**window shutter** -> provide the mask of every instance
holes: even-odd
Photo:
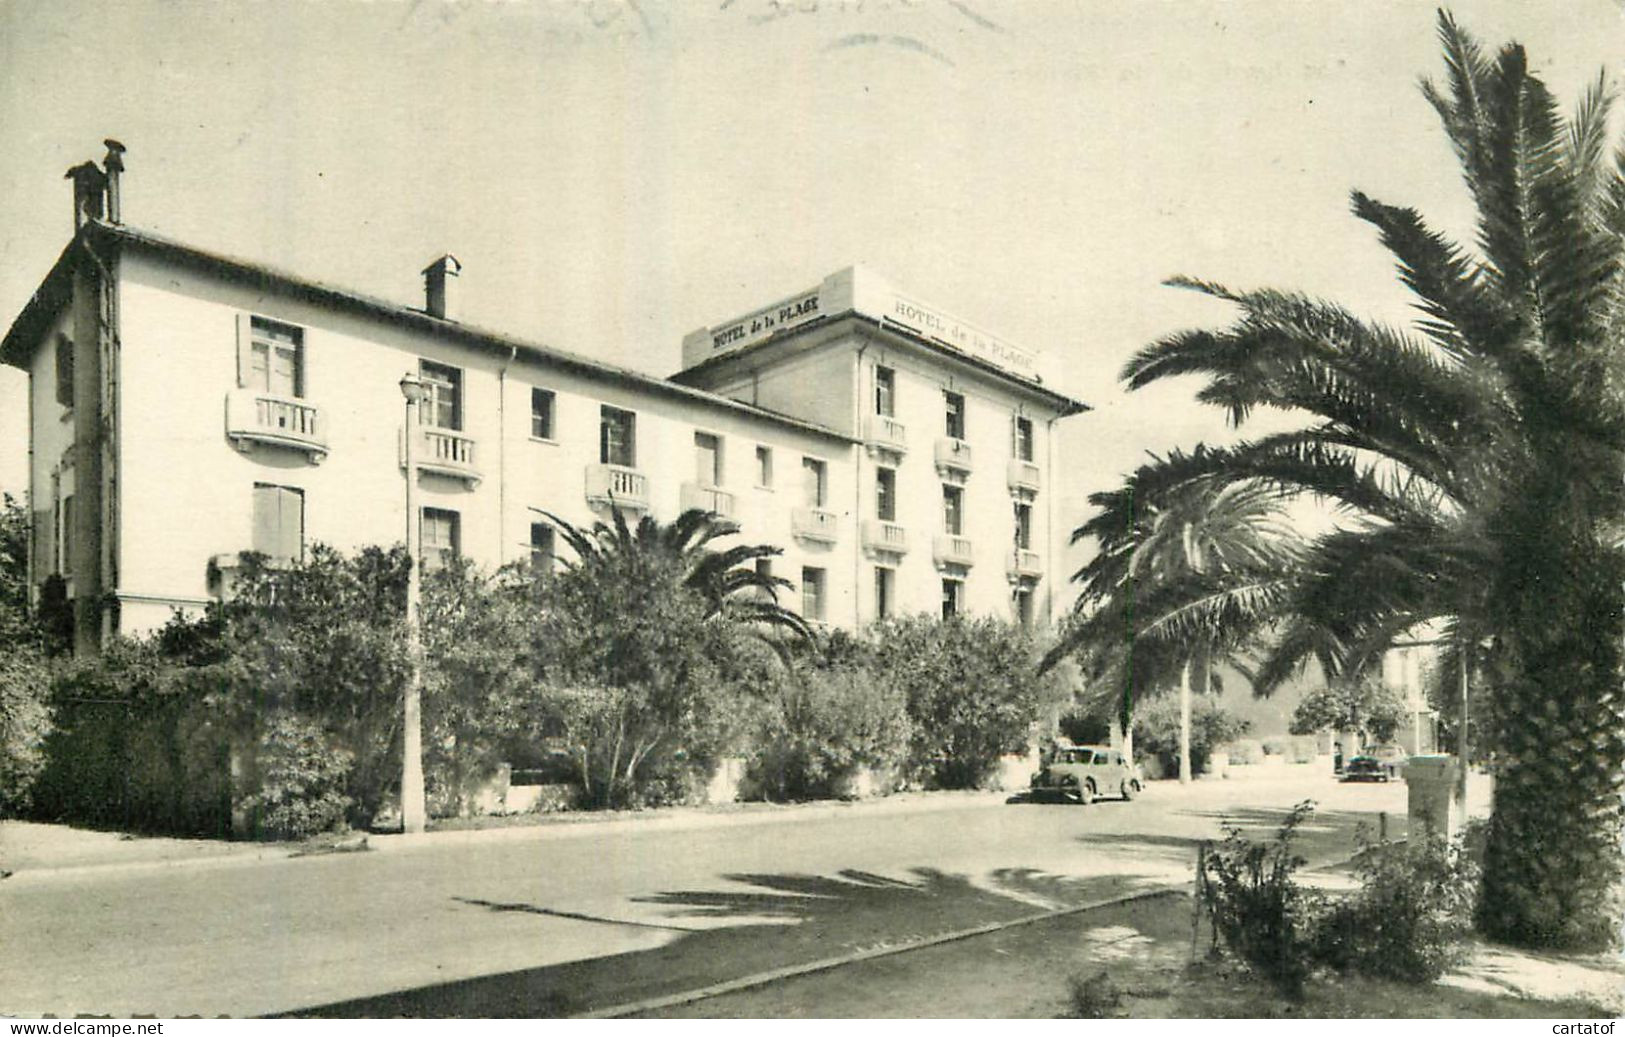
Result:
[[[279,488],[272,486],[254,486],[252,550],[274,557],[278,551],[281,514],[278,496]]]
[[[237,384],[239,388],[247,388],[251,367],[251,355],[253,338],[252,317],[246,313],[238,313],[237,318],[237,339],[236,343],[237,361]]]
[[[37,583],[42,581],[54,571],[55,550],[53,513],[50,508],[34,511],[33,542],[33,580]]]
[[[297,490],[281,489],[279,493],[280,500],[279,515],[279,555],[295,562],[301,561],[304,535],[303,494]]]

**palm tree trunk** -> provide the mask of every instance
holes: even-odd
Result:
[[[1181,672],[1180,689],[1179,774],[1179,783],[1188,784],[1191,778],[1191,659],[1186,659]]]

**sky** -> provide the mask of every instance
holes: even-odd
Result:
[[[125,223],[368,294],[418,306],[423,265],[446,250],[459,256],[465,321],[664,376],[678,369],[682,335],[806,288],[853,262],[868,265],[904,291],[1041,354],[1049,383],[1096,407],[1062,424],[1059,499],[1069,525],[1085,517],[1087,493],[1112,487],[1149,452],[1229,438],[1220,414],[1192,403],[1189,381],[1125,394],[1116,377],[1133,351],[1179,328],[1223,325],[1226,306],[1161,284],[1172,275],[1308,291],[1393,323],[1413,313],[1372,230],[1348,212],[1351,188],[1422,210],[1436,226],[1470,242],[1472,213],[1451,152],[1417,80],[1443,74],[1430,2],[1128,2],[1120,0],[309,0],[0,0],[0,321],[12,322],[72,233],[68,166],[101,156],[108,135],[126,144]],[[1451,9],[1484,43],[1523,42],[1534,68],[1569,105],[1600,72],[1625,73],[1625,7],[1620,0],[1461,0]],[[0,490],[26,486],[26,408],[21,373],[0,367]]]

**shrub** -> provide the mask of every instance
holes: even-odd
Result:
[[[779,683],[779,695],[766,708],[764,722],[759,729],[749,774],[750,782],[769,798],[790,799],[831,798],[845,794],[852,778],[861,767],[883,770],[898,767],[908,755],[909,723],[904,695],[897,687],[877,685],[865,670],[845,665],[832,669],[800,668]]]
[[[322,731],[310,721],[284,711],[267,718],[259,743],[254,768],[258,779],[254,791],[240,801],[239,808],[247,815],[249,831],[257,838],[302,839],[341,827],[351,799],[342,792],[355,758],[351,752],[333,747]]]
[[[53,716],[48,701],[50,677],[44,658],[32,649],[0,650],[0,817],[14,816],[27,810],[32,801],[34,784],[46,764],[45,745],[53,727]]]
[[[1035,722],[1066,697],[1058,678],[1037,675],[1038,648],[1027,632],[1011,624],[987,618],[943,620],[923,615],[883,622],[870,630],[876,664],[875,677],[878,684],[901,690],[906,699],[911,731],[909,769],[915,777],[938,788],[972,788],[984,784],[996,769],[1001,754],[1025,751]]]
[[[1230,765],[1256,765],[1261,763],[1264,754],[1260,741],[1253,739],[1236,739],[1224,744],[1228,751]]]
[[[1420,984],[1433,982],[1461,959],[1465,936],[1469,935],[1480,870],[1460,839],[1448,846],[1436,839],[1426,838],[1404,845],[1364,842],[1356,866],[1362,882],[1359,892],[1331,904],[1317,927],[1313,953],[1318,962],[1339,971]]]
[[[1299,997],[1314,962],[1309,953],[1313,942],[1318,898],[1294,884],[1294,873],[1307,861],[1295,852],[1292,843],[1297,828],[1313,812],[1313,804],[1306,801],[1294,808],[1271,843],[1256,843],[1242,837],[1239,828],[1227,825],[1225,842],[1207,851],[1205,871],[1197,891],[1212,919],[1215,943],[1221,939],[1228,949],[1288,996]]]
[[[1140,708],[1135,717],[1135,743],[1137,751],[1158,757],[1166,774],[1177,775],[1179,771],[1179,706],[1172,696],[1163,696]],[[1191,763],[1193,776],[1206,771],[1212,749],[1235,738],[1247,730],[1248,722],[1235,716],[1208,698],[1193,698],[1191,714]]]
[[[1074,710],[1063,715],[1059,720],[1058,727],[1061,735],[1080,745],[1099,744],[1107,744],[1110,740],[1111,727],[1109,721],[1091,712]]]

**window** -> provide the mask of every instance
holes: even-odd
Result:
[[[1016,417],[1014,425],[1014,432],[1013,455],[1016,459],[1029,462],[1033,460],[1033,425],[1031,419],[1023,417]]]
[[[56,339],[55,349],[56,401],[66,408],[73,408],[73,393],[74,371],[73,342],[67,336],[59,334]]]
[[[802,614],[805,619],[819,621],[825,619],[825,570],[819,568],[803,567],[802,572]]]
[[[876,470],[876,515],[880,520],[890,522],[895,521],[896,511],[896,469],[879,467]]]
[[[264,554],[274,561],[287,563],[301,561],[303,553],[304,529],[304,491],[294,488],[256,483],[253,488],[253,519],[252,550]]]
[[[1013,609],[1018,624],[1023,628],[1031,628],[1033,621],[1033,591],[1031,587],[1025,585],[1013,590]]]
[[[1015,547],[1022,549],[1030,549],[1032,537],[1032,506],[1025,503],[1016,503],[1014,507],[1015,521]]]
[[[876,567],[874,571],[875,575],[875,618],[888,618],[893,613],[894,603],[895,570],[885,567]]]
[[[250,321],[250,333],[244,387],[271,394],[287,397],[300,397],[304,396],[302,330],[254,316]]]
[[[954,535],[962,535],[963,491],[961,487],[953,486],[943,486],[943,495],[944,532]]]
[[[951,438],[963,440],[965,436],[965,399],[960,393],[945,392],[946,435]]]
[[[827,469],[824,461],[812,458],[803,457],[803,466],[804,502],[808,507],[823,508],[827,499]]]
[[[425,388],[424,402],[420,406],[420,424],[453,431],[461,431],[463,418],[462,395],[462,373],[459,369],[427,361],[420,361],[420,376]]]
[[[755,451],[756,461],[756,486],[763,488],[771,488],[773,483],[773,461],[771,449],[765,446],[757,446]]]
[[[941,614],[943,619],[950,619],[961,613],[961,595],[962,581],[951,579],[943,579],[942,584],[942,597]]]
[[[534,523],[529,526],[529,562],[532,569],[539,572],[551,571],[555,553],[555,532],[553,527],[546,522]]]
[[[722,486],[722,448],[720,438],[710,433],[696,432],[694,437],[696,461],[696,478],[700,486]]]
[[[423,507],[420,531],[419,555],[423,572],[432,572],[444,567],[458,556],[460,544],[460,515],[454,511]]]
[[[531,391],[531,437],[536,439],[551,440],[555,438],[554,427],[555,394],[551,391],[533,387]]]
[[[890,368],[878,366],[875,369],[875,414],[893,418],[895,403],[895,372]]]
[[[605,405],[601,407],[600,442],[600,462],[627,467],[635,467],[636,448],[635,435],[636,417],[634,413],[622,410]]]

